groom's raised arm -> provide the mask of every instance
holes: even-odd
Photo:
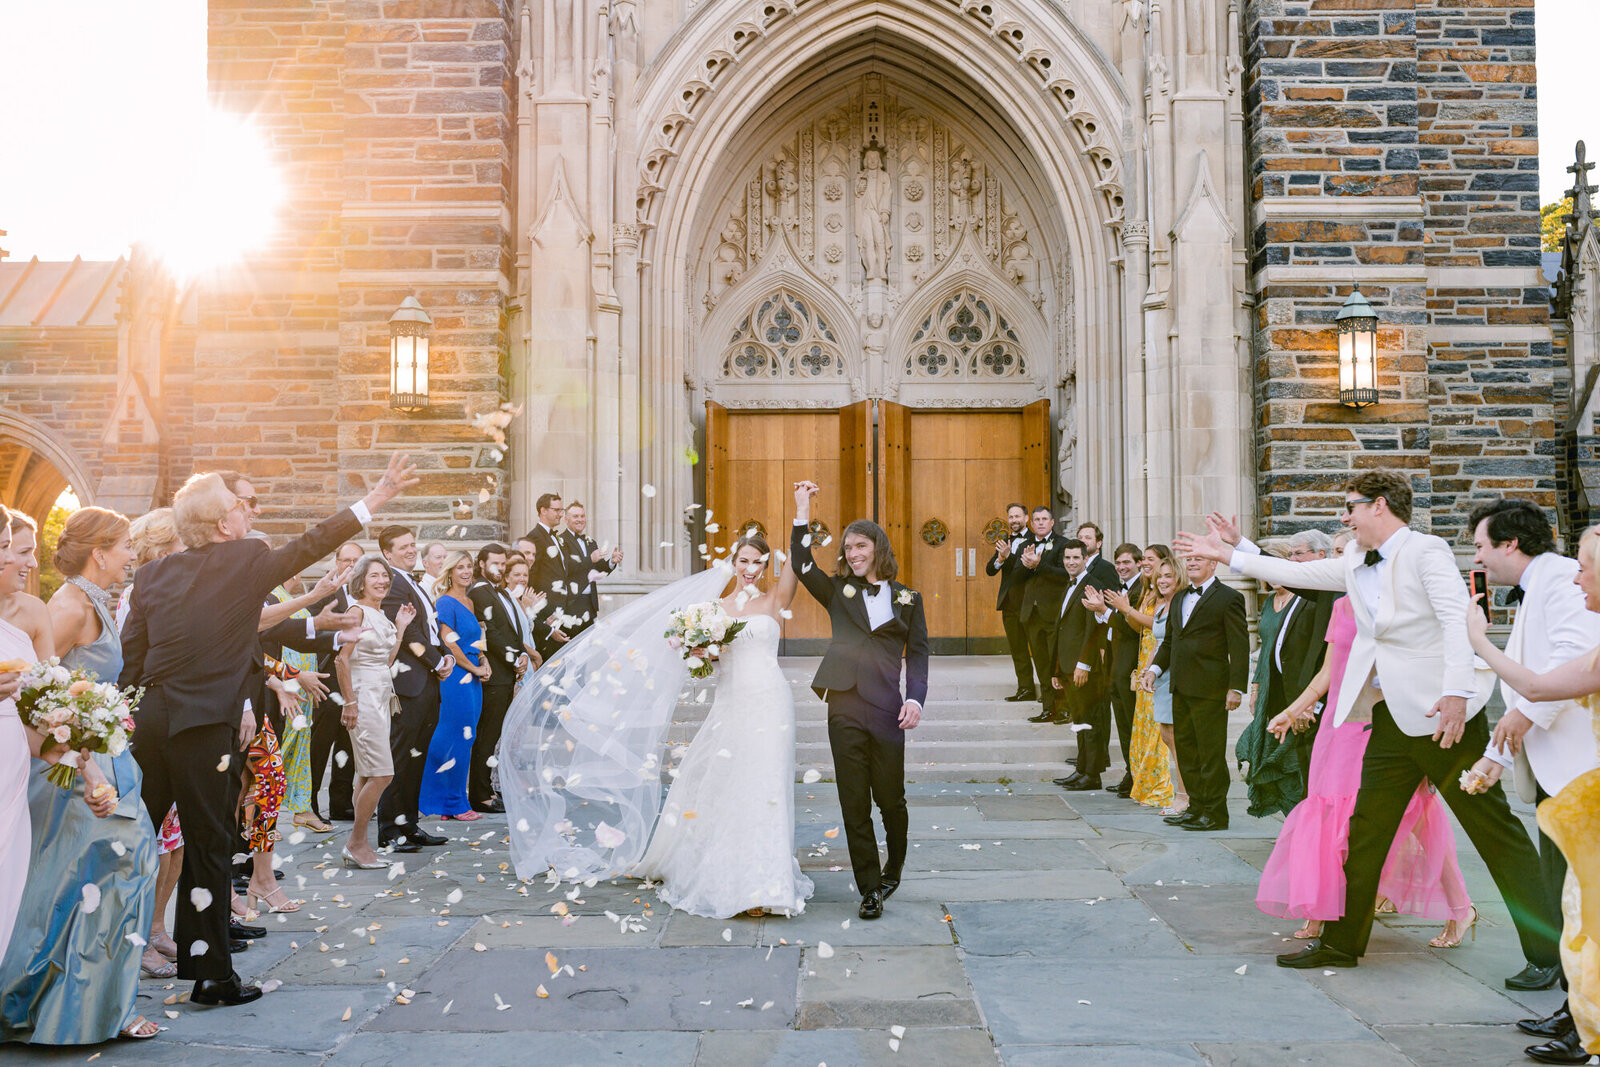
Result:
[[[829,608],[835,592],[835,585],[816,565],[811,546],[812,537],[810,529],[810,503],[818,488],[812,483],[803,481],[795,484],[796,515],[791,534],[791,544],[789,566],[793,567],[800,581],[824,608]]]

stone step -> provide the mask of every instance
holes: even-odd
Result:
[[[961,699],[935,699],[931,697],[924,705],[923,716],[925,721],[985,721],[1024,723],[1029,716],[1039,713],[1041,706],[1038,702],[1007,703],[1001,700]],[[807,699],[796,699],[795,714],[797,722],[823,722],[826,718],[826,705],[807,691]],[[674,722],[701,722],[712,703],[709,697],[704,703],[685,702],[679,704],[674,714]]]
[[[980,719],[951,719],[930,716],[924,718],[911,739],[915,742],[931,740],[987,742],[996,744],[1045,745],[1068,743],[1072,737],[1068,728],[1051,724],[1038,724]],[[797,742],[826,741],[828,737],[826,720],[818,718],[797,720],[795,735]],[[692,740],[700,728],[701,721],[676,721],[667,736],[670,744],[685,744]]]

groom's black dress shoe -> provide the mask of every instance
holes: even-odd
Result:
[[[474,811],[485,814],[500,814],[505,812],[505,808],[503,803],[500,798],[495,797],[485,801],[477,803],[471,805]]]
[[[1530,962],[1521,972],[1504,980],[1505,988],[1522,991],[1533,991],[1551,988],[1560,979],[1562,972],[1559,964],[1543,967]]]
[[[1525,1049],[1525,1055],[1537,1062],[1552,1064],[1587,1064],[1590,1060],[1590,1054],[1583,1049],[1580,1037],[1575,1028],[1565,1035]]]
[[[1574,1023],[1568,1006],[1565,1002],[1560,1009],[1546,1017],[1538,1019],[1526,1019],[1518,1021],[1516,1025],[1521,1032],[1530,1036],[1549,1039],[1562,1037],[1574,1029]]]
[[[1020,702],[1038,700],[1037,694],[1032,690],[1020,689],[1012,695],[1002,698],[1007,702]]]
[[[1079,774],[1076,780],[1062,787],[1070,791],[1092,791],[1101,789],[1101,775],[1087,775]]]
[[[1198,814],[1190,811],[1186,811],[1181,813],[1163,818],[1164,823],[1171,826],[1184,827],[1202,817]]]
[[[190,1003],[208,1006],[226,1005],[235,1006],[247,1003],[259,999],[262,995],[262,989],[257,985],[245,985],[236,971],[224,980],[205,979],[196,981],[190,996]]]
[[[1064,778],[1054,779],[1053,783],[1065,789],[1074,789],[1076,784],[1084,780],[1084,776],[1080,773],[1076,771]]]
[[[1228,823],[1207,815],[1198,815],[1193,820],[1180,824],[1180,828],[1186,831],[1219,831],[1228,829]]]
[[[421,851],[422,845],[405,834],[395,834],[387,836],[379,835],[379,848],[386,848],[395,853],[415,853]]]
[[[1073,781],[1078,777],[1075,772],[1075,775],[1053,779],[1052,783],[1065,788],[1069,783]]]
[[[886,902],[897,890],[901,883],[901,878],[897,876],[892,878],[888,877],[884,877],[880,880],[880,884],[878,892],[882,901]]]
[[[1306,947],[1294,952],[1276,956],[1277,966],[1295,969],[1309,969],[1323,967],[1355,967],[1359,963],[1357,958],[1343,951],[1323,945],[1319,938],[1309,941]]]
[[[858,913],[859,917],[864,920],[874,920],[880,918],[883,913],[883,894],[878,890],[874,890],[863,897]]]
[[[449,838],[422,830],[420,826],[412,829],[409,835],[412,840],[423,846],[436,847],[448,843]]]

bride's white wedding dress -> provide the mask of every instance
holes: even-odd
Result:
[[[792,915],[800,914],[815,887],[802,873],[794,852],[794,789],[795,743],[793,694],[778,665],[779,623],[768,615],[747,616],[745,629],[723,651],[717,665],[715,695],[705,720],[680,765],[643,858],[629,873],[661,882],[659,897],[674,908],[706,917],[728,918],[754,908]]]

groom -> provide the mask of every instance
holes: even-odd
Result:
[[[796,512],[789,565],[798,568],[799,580],[831,615],[832,639],[812,684],[828,706],[828,729],[845,832],[856,884],[863,897],[858,914],[864,920],[882,916],[884,902],[899,886],[907,850],[908,817],[904,789],[905,732],[918,726],[927,689],[929,644],[922,603],[916,594],[893,580],[899,569],[885,532],[871,520],[855,520],[844,530],[841,560],[836,575],[827,577],[815,566],[809,533],[811,500],[820,487],[806,480],[795,484]],[[870,807],[876,799],[887,836],[887,864],[881,867]],[[902,660],[906,665],[907,694],[901,692]]]

